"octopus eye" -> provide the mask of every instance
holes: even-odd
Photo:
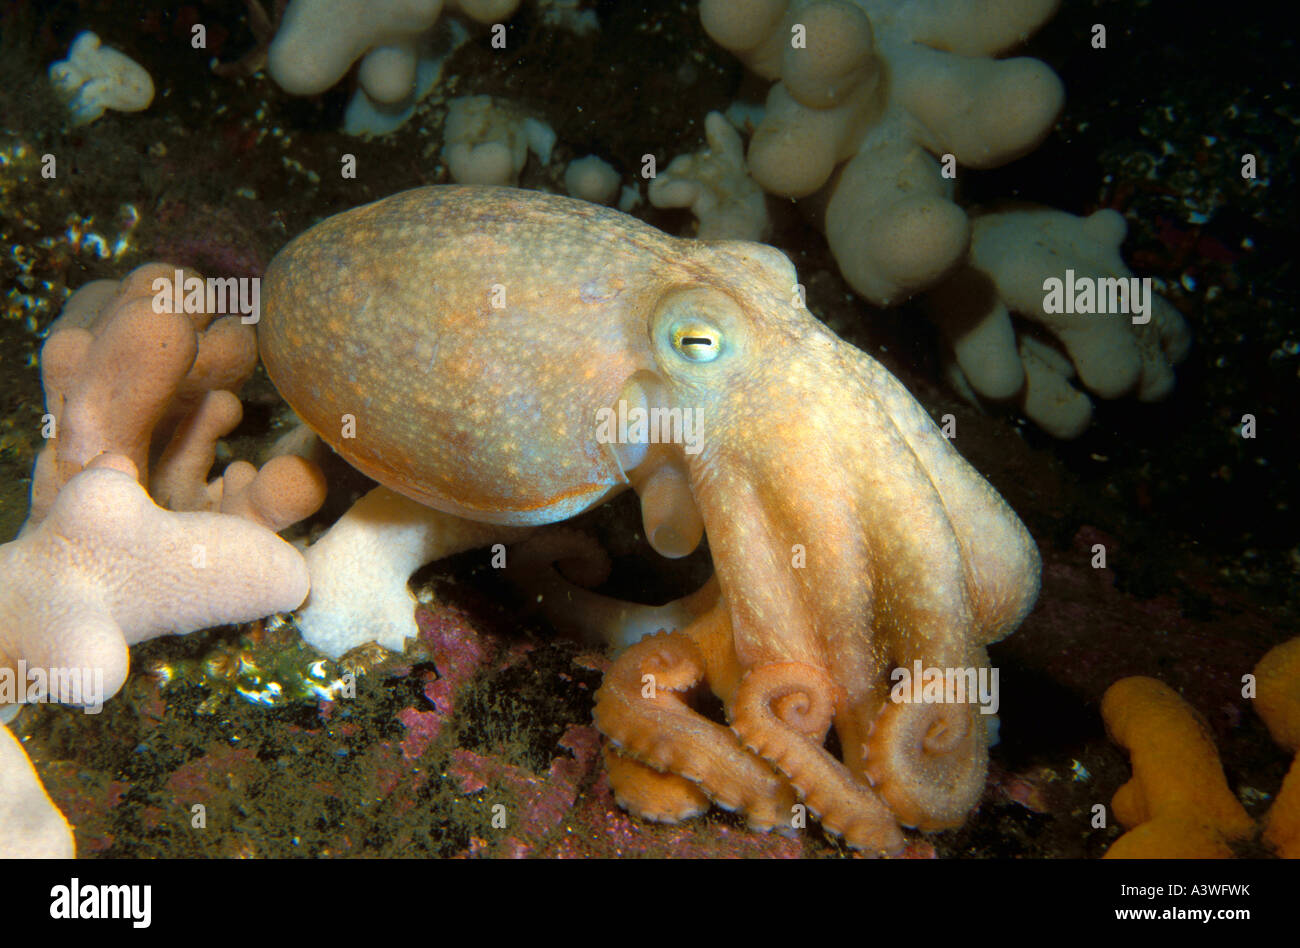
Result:
[[[722,352],[722,334],[717,328],[704,322],[689,320],[676,323],[670,329],[671,344],[674,350],[690,362],[705,363],[714,361]]]

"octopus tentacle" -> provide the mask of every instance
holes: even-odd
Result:
[[[602,750],[609,780],[616,800],[621,807],[641,818],[652,822],[673,823],[703,814],[710,808],[709,796],[686,778],[670,773],[662,773],[627,756],[607,742]]]
[[[771,663],[752,669],[741,683],[733,711],[732,727],[746,747],[773,763],[789,780],[825,828],[840,835],[852,847],[883,854],[898,852],[905,843],[893,815],[869,789],[857,783],[846,767],[826,752],[822,745],[842,698],[840,690],[824,672],[804,662]]]
[[[903,824],[927,831],[960,826],[983,792],[988,765],[987,732],[974,704],[961,703],[918,703],[914,704],[887,704],[876,718],[865,745],[865,767],[869,779]]]
[[[745,752],[729,729],[708,720],[686,704],[684,695],[704,680],[705,657],[689,636],[677,632],[655,634],[629,647],[612,665],[595,697],[594,717],[598,728],[610,739],[619,753],[655,770],[679,775],[699,786],[718,806],[743,812],[752,828],[763,830],[787,824],[795,796],[786,781],[762,761]],[[644,676],[654,676],[650,687]]]
[[[690,554],[699,544],[704,532],[703,522],[690,490],[688,472],[680,458],[655,456],[630,474],[629,478],[640,498],[644,528],[648,541],[657,552],[668,558],[680,558]]]

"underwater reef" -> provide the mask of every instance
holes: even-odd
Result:
[[[1289,248],[1296,245],[1291,41],[1244,17],[1206,32],[1209,4],[921,0],[448,0],[18,2],[0,12],[0,270],[0,856],[61,856],[1294,858],[1300,851],[1300,663],[1296,658],[1300,533],[1293,495],[1300,353]],[[673,437],[628,433],[628,412],[684,423]],[[1225,48],[1252,50],[1246,83]]]

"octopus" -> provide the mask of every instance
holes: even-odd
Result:
[[[980,798],[987,775],[989,720],[974,700],[911,700],[895,686],[900,669],[989,669],[987,646],[1017,628],[1037,597],[1040,564],[1036,546],[1005,500],[961,457],[897,378],[809,314],[793,264],[779,250],[755,242],[676,239],[619,212],[573,199],[511,188],[438,186],[411,190],[324,220],[283,248],[266,273],[260,348],[270,378],[302,419],[351,464],[397,495],[430,508],[445,526],[430,560],[485,542],[493,527],[511,532],[565,521],[630,487],[638,494],[646,539],[662,556],[684,557],[706,537],[715,575],[665,614],[677,617],[619,652],[596,694],[594,712],[615,797],[630,813],[651,821],[680,822],[716,805],[741,813],[753,829],[793,832],[805,812],[866,855],[896,855],[905,845],[904,827],[928,831],[961,825]]]

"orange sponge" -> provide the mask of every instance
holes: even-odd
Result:
[[[1105,858],[1229,858],[1232,854],[1228,842],[1252,834],[1254,823],[1228,787],[1210,732],[1196,711],[1168,686],[1149,677],[1129,677],[1112,684],[1103,697],[1101,711],[1111,738],[1129,752],[1134,776],[1113,797],[1112,808],[1118,820],[1131,830],[1112,845]]]
[[[1256,709],[1276,741],[1282,746],[1297,755],[1265,820],[1264,838],[1283,858],[1300,858],[1300,636],[1275,647],[1262,658],[1255,669],[1257,684]]]

